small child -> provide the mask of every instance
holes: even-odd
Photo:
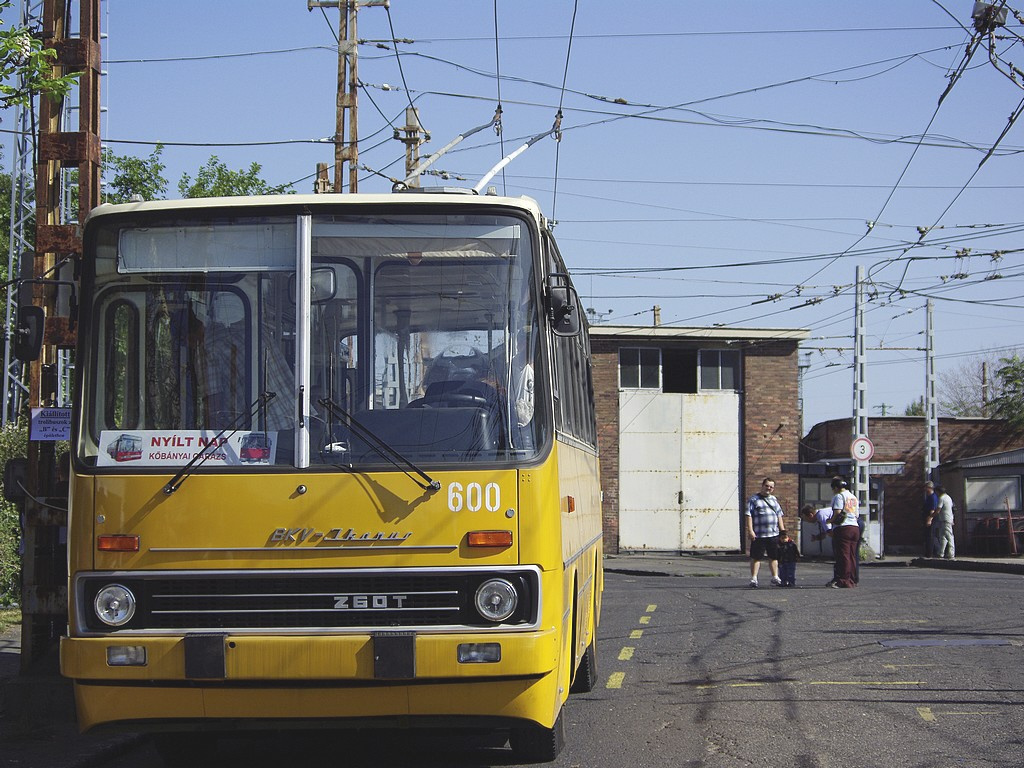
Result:
[[[795,586],[795,581],[796,563],[799,555],[796,543],[792,540],[787,532],[783,531],[779,535],[778,557],[780,578],[784,587],[790,587]]]

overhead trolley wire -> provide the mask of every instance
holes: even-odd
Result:
[[[910,245],[900,254],[892,259],[890,263],[905,256],[909,251],[926,243],[927,236],[939,223],[970,185],[987,161],[991,158],[1002,141],[1024,110],[1024,100],[1023,98],[1009,117],[1006,125],[970,176],[938,216],[930,227],[922,228],[920,237],[917,242]],[[967,63],[977,50],[983,37],[980,32],[973,36],[968,47],[963,60],[956,70],[950,77],[950,83],[944,91],[939,100],[940,105],[952,88],[954,83],[961,77],[966,68]],[[906,279],[911,261],[905,263],[903,273],[893,292],[901,292],[903,283]]]
[[[402,63],[401,56],[398,49],[398,40],[395,34],[389,4],[384,5],[386,11],[393,44],[395,58],[404,89],[407,96],[409,108],[415,110],[411,97],[411,94],[407,84]]]
[[[966,69],[977,49],[976,36],[972,36],[964,55],[958,68],[950,78],[950,82],[939,98],[935,108],[926,126],[922,132],[903,168],[874,218],[866,223],[865,230],[852,244],[830,261],[818,269],[802,282],[811,280],[838,260],[847,255],[870,235],[874,228],[876,223],[890,204],[923,144],[924,139],[936,119],[946,97]],[[906,253],[906,249],[902,254],[892,257],[896,260]]]
[[[563,116],[562,110],[566,89],[567,79],[578,7],[578,0],[574,0],[574,5],[566,53],[566,57],[559,99],[559,104],[554,127],[554,137],[556,142],[552,197],[552,208],[551,219],[553,223],[557,221],[556,216],[556,211],[558,184],[558,177],[560,150],[562,134],[561,123]]]
[[[494,120],[495,132],[498,138],[500,157],[505,157],[504,139],[501,120],[502,110],[500,55],[498,20],[498,0],[494,0],[493,9],[495,60],[495,77],[497,102]],[[503,171],[502,178],[503,194],[506,190],[506,179]]]

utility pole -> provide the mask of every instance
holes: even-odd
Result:
[[[933,305],[930,299],[926,305],[926,400],[925,404],[926,418],[926,436],[924,465],[925,479],[934,480],[933,473],[939,464],[939,442],[934,351]]]
[[[327,193],[331,191],[331,184],[329,179],[328,164],[321,162],[317,164],[316,178],[314,184],[314,193],[319,194]]]
[[[989,386],[988,363],[987,361],[983,361],[981,365],[981,378],[982,416],[989,416],[989,411],[988,407],[989,403]]]
[[[411,106],[406,108],[406,125],[401,129],[395,129],[394,138],[406,145],[406,175],[409,179],[407,186],[412,187],[420,187],[420,175],[412,176],[419,163],[419,147],[430,140],[430,134],[422,129],[417,108]]]
[[[854,370],[855,374],[854,389],[854,420],[852,437],[854,441],[868,437],[868,416],[866,371],[867,363],[866,354],[864,269],[859,265],[856,272],[855,347]],[[863,459],[858,455],[856,459],[855,480],[855,491],[862,514],[867,516],[867,526],[865,530],[865,538],[870,545],[870,506],[869,459]],[[879,520],[880,532],[883,521]],[[879,545],[878,553],[882,551]]]
[[[52,283],[61,262],[77,262],[83,253],[78,224],[99,201],[100,161],[100,89],[101,61],[99,0],[78,0],[79,12],[78,37],[70,36],[70,0],[43,0],[40,24],[45,47],[56,50],[53,75],[80,72],[78,87],[79,103],[77,131],[68,131],[63,124],[63,99],[38,98],[38,160],[35,183],[35,249],[25,254],[18,274],[26,279],[18,293],[44,312],[42,356],[29,364],[28,405],[39,408],[59,405],[59,358],[75,346],[75,328],[58,297],[58,287]],[[61,534],[67,523],[67,512],[59,507],[67,502],[67,489],[61,487],[61,473],[56,464],[53,438],[35,437],[31,430],[25,474],[27,497],[23,502],[24,530],[22,564],[22,671],[27,671],[54,647],[67,621],[66,548]],[[66,211],[65,170],[76,167],[79,173],[79,210]]]
[[[349,162],[349,193],[357,193],[358,181],[358,133],[357,110],[358,79],[357,70],[357,12],[360,7],[373,6],[389,7],[389,0],[307,0],[307,7],[310,12],[315,8],[335,8],[339,9],[338,64],[336,111],[334,192],[339,193],[343,191],[344,163]],[[346,142],[346,125],[348,129],[348,139]]]

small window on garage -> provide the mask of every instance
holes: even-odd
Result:
[[[620,388],[629,388],[659,389],[661,385],[660,373],[661,361],[659,348],[621,348],[619,354]]]
[[[739,377],[739,352],[734,350],[700,350],[700,390],[727,390],[734,391],[738,389]]]
[[[663,379],[663,391],[667,393],[697,393],[698,354],[696,350],[664,349],[662,353]]]

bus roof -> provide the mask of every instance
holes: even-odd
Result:
[[[392,193],[374,194],[350,193],[301,194],[192,198],[113,204],[105,203],[93,208],[85,223],[110,215],[137,213],[176,212],[183,213],[217,209],[228,211],[245,208],[307,209],[314,211],[340,205],[347,207],[399,205],[416,206],[498,206],[521,209],[537,221],[544,219],[538,203],[530,197],[506,197],[490,195],[476,195],[470,189],[434,187]]]

